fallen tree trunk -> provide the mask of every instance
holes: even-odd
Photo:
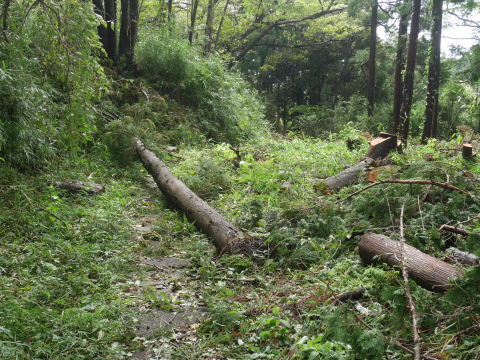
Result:
[[[454,247],[450,247],[447,251],[447,254],[448,252],[450,258],[457,262],[465,265],[469,265],[473,266],[480,265],[480,257],[468,252],[460,250],[460,249]]]
[[[106,188],[102,185],[91,182],[85,182],[74,180],[68,180],[66,181],[55,181],[54,184],[57,188],[63,189],[71,193],[79,193],[83,192],[92,195],[96,195],[104,192]]]
[[[136,151],[142,163],[155,181],[158,187],[166,197],[190,218],[195,221],[195,224],[209,236],[213,239],[214,244],[220,254],[253,254],[260,249],[262,242],[258,239],[254,238],[243,232],[228,221],[194,193],[182,182],[174,176],[171,173],[165,164],[160,160],[156,156],[153,152],[145,148],[144,144],[140,140],[136,140]]]
[[[340,173],[332,176],[328,178],[323,181],[327,187],[331,190],[337,190],[343,187],[356,183],[360,175],[375,161],[371,158],[367,158],[353,166],[346,169]]]
[[[362,239],[359,244],[359,255],[366,264],[381,262],[385,263],[393,267],[398,267],[402,265],[402,259],[405,259],[405,264],[409,277],[426,289],[438,292],[444,291],[451,287],[450,281],[462,275],[462,271],[445,262],[426,254],[415,248],[407,244],[403,244],[403,257],[402,254],[402,244],[385,236],[377,234],[370,233],[362,236]]]
[[[370,146],[367,152],[365,159],[354,165],[346,169],[340,173],[327,178],[322,181],[328,190],[335,191],[349,185],[355,184],[363,173],[371,166],[375,166],[375,162],[384,158],[392,151],[396,149],[397,145],[397,137],[394,135],[386,133],[380,133],[378,138],[373,139],[370,143]]]
[[[365,294],[368,289],[366,288],[361,288],[353,290],[344,292],[344,293],[339,294],[334,297],[333,304],[338,304],[339,302],[343,302],[357,300],[362,298]]]

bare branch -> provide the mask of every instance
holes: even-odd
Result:
[[[419,334],[418,325],[418,317],[416,312],[415,303],[411,294],[409,285],[409,281],[408,272],[406,264],[406,260],[404,256],[404,248],[405,242],[403,226],[404,206],[401,207],[400,224],[400,240],[401,248],[400,255],[401,253],[402,274],[404,282],[404,291],[408,301],[408,306],[412,316],[412,328],[414,344],[414,360],[422,360],[421,349],[421,339]]]
[[[450,184],[437,182],[432,180],[385,180],[376,182],[369,185],[364,188],[357,191],[351,194],[344,198],[337,201],[337,203],[342,202],[351,198],[365,191],[377,186],[387,184],[400,184],[411,185],[415,184],[424,185],[428,185],[440,187],[448,190],[455,191],[459,192],[466,195],[471,196],[468,192],[464,190]]]

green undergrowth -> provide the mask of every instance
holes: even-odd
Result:
[[[433,256],[445,259],[444,240],[438,229],[443,224],[456,225],[473,217],[465,226],[473,232],[468,239],[457,239],[456,247],[479,255],[479,219],[480,203],[477,198],[480,169],[477,160],[464,161],[458,153],[437,151],[441,148],[454,147],[454,143],[430,143],[424,146],[412,144],[401,154],[392,154],[390,165],[376,170],[373,180],[400,179],[425,179],[449,183],[467,191],[470,195],[425,185],[385,184],[371,189],[344,201],[336,202],[368,185],[367,176],[358,184],[343,189],[337,194],[331,194],[321,186],[321,179],[336,173],[360,160],[366,149],[366,142],[360,141],[357,149],[348,150],[346,139],[361,139],[360,133],[350,130],[327,140],[293,138],[265,138],[259,142],[234,149],[225,144],[215,145],[200,150],[188,147],[179,149],[183,160],[176,159],[171,164],[172,170],[230,220],[253,235],[264,239],[270,249],[270,257],[252,260],[236,256],[224,256],[213,261],[205,260],[211,249],[191,243],[196,272],[200,278],[210,317],[201,327],[199,342],[180,346],[174,358],[204,358],[213,349],[226,358],[243,359],[400,359],[411,357],[396,344],[411,347],[411,318],[398,272],[381,266],[365,267],[359,259],[357,247],[359,237],[351,236],[352,232],[367,229],[398,239],[400,210],[403,205],[406,242]],[[448,343],[454,334],[476,324],[474,313],[478,311],[479,267],[474,267],[445,295],[432,293],[411,282],[411,291],[416,302],[424,350],[446,359],[474,359],[480,347],[477,335],[472,331]],[[367,295],[359,301],[333,305],[332,300],[337,293],[367,287]],[[190,229],[192,236],[197,232]]]
[[[67,160],[58,167],[34,176],[27,176],[5,166],[1,167],[0,186],[0,287],[0,359],[95,359],[99,358],[120,359],[125,355],[126,344],[132,337],[132,324],[128,298],[122,295],[126,288],[126,282],[139,271],[134,266],[136,246],[131,240],[131,217],[138,205],[139,185],[121,169],[113,168],[107,160],[97,156],[90,158]],[[67,179],[94,181],[106,186],[105,192],[95,196],[84,194],[70,194],[53,186],[52,181]]]
[[[0,359],[106,359],[127,358],[147,342],[152,349],[171,359],[405,359],[412,357],[397,344],[412,348],[411,320],[398,271],[381,266],[364,266],[359,259],[357,247],[359,237],[351,236],[353,231],[396,226],[383,230],[372,230],[398,239],[400,208],[404,206],[405,237],[408,243],[434,256],[445,258],[443,239],[437,228],[444,223],[462,226],[473,233],[466,239],[457,238],[456,247],[479,255],[480,204],[477,198],[480,167],[478,160],[464,161],[458,153],[437,151],[456,145],[452,143],[433,143],[423,146],[412,144],[401,154],[392,154],[390,165],[376,170],[375,179],[427,179],[449,183],[467,191],[471,196],[431,186],[390,184],[375,187],[344,201],[338,201],[368,185],[367,178],[332,195],[320,181],[361,160],[368,146],[363,134],[351,128],[326,139],[266,136],[234,148],[227,144],[209,144],[201,147],[178,144],[178,152],[167,151],[157,144],[160,156],[174,173],[234,224],[266,242],[269,252],[253,258],[242,256],[217,256],[211,243],[183,214],[173,209],[159,193],[145,185],[146,171],[138,164],[120,166],[104,155],[68,161],[37,176],[26,176],[6,167],[1,168],[1,202],[0,316]],[[432,293],[411,282],[411,291],[416,303],[424,352],[441,359],[475,359],[480,347],[476,330],[464,331],[478,323],[479,266],[467,269],[466,275],[446,294]],[[208,316],[187,330],[166,329],[157,331],[147,339],[138,338],[133,332],[139,306],[174,313],[184,311],[182,303],[198,303]],[[186,273],[171,284],[172,295],[147,283],[153,267],[144,263],[164,256],[176,256],[190,261]],[[106,192],[97,196],[69,195],[53,187],[51,181],[63,178],[88,179],[106,185]],[[359,288],[368,288],[362,300],[333,304],[334,295]],[[145,222],[153,227],[139,239],[132,239],[132,225]]]

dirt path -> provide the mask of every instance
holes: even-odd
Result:
[[[145,187],[145,195],[142,201],[142,216],[136,218],[136,223],[133,228],[134,240],[140,243],[144,253],[139,262],[139,266],[145,267],[147,277],[136,282],[136,286],[131,289],[131,295],[139,299],[135,310],[139,314],[136,318],[136,337],[134,341],[139,344],[139,350],[132,354],[130,359],[141,360],[161,360],[179,358],[174,355],[179,344],[194,343],[198,340],[196,333],[205,316],[205,305],[202,301],[197,282],[195,281],[195,270],[192,266],[187,252],[181,249],[178,242],[157,231],[158,223],[164,221],[162,211],[170,216],[179,217],[171,210],[158,208],[158,199],[162,197],[154,183],[148,180]],[[164,242],[171,240],[167,249]],[[162,253],[168,256],[157,256]]]

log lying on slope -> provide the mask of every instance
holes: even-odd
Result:
[[[353,166],[346,169],[340,173],[332,176],[324,180],[325,185],[331,190],[337,190],[346,186],[356,183],[360,175],[375,161],[371,158],[367,158]]]
[[[193,192],[182,182],[174,176],[171,173],[165,164],[160,160],[156,156],[153,152],[145,148],[144,144],[140,140],[136,140],[136,150],[142,163],[155,181],[158,187],[167,198],[172,202],[191,219],[195,221],[195,224],[209,236],[213,239],[214,244],[220,254],[226,253],[231,254],[254,254],[261,246],[261,241],[241,231],[229,222]]]
[[[444,291],[451,287],[450,281],[462,275],[462,271],[447,263],[424,253],[417,249],[404,243],[402,253],[402,243],[391,239],[385,236],[377,234],[370,233],[362,236],[362,239],[359,244],[359,250],[360,256],[364,262],[369,263],[382,262],[394,267],[400,267],[404,258],[407,270],[410,278],[426,289],[438,292]]]
[[[359,178],[376,160],[380,160],[386,157],[390,152],[395,150],[397,145],[397,139],[395,135],[384,133],[380,133],[379,137],[374,139],[370,142],[370,146],[367,151],[366,158],[358,163],[346,169],[340,173],[323,180],[323,182],[329,190],[336,191],[346,186],[351,185],[357,182]]]
[[[86,193],[90,195],[96,195],[104,192],[106,188],[102,185],[91,182],[84,182],[76,180],[68,180],[66,181],[54,181],[54,185],[59,188],[67,191],[71,193]]]

